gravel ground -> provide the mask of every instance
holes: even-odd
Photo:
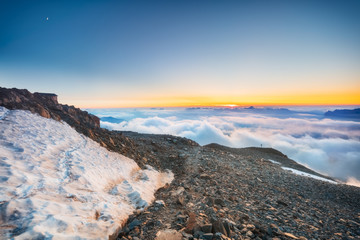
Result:
[[[171,185],[158,191],[156,195],[157,200],[154,204],[143,211],[131,216],[118,237],[120,239],[305,239],[360,239],[360,188],[339,184],[334,184],[294,174],[281,168],[281,165],[325,177],[289,159],[281,153],[273,149],[263,148],[255,148],[233,149],[214,144],[202,147],[192,141],[177,137],[162,135],[140,134],[129,132],[118,132],[135,143],[133,147],[137,153],[142,165],[144,161],[161,169],[167,168],[172,170],[175,174],[175,179]],[[277,164],[268,160],[274,160],[282,164]]]

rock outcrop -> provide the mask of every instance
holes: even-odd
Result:
[[[28,90],[24,89],[18,89],[14,88],[10,89],[4,88],[0,88],[0,105],[5,107],[11,110],[16,109],[28,110],[33,113],[37,113],[43,117],[47,118],[51,118],[59,121],[62,120],[66,122],[70,125],[76,128],[88,128],[92,129],[100,127],[100,120],[99,118],[73,106],[63,105],[58,103],[56,94],[46,93],[37,93],[31,94]]]

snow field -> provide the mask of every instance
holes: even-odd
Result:
[[[109,151],[90,139],[78,133],[65,123],[40,117],[27,111],[18,110],[10,111],[0,106],[0,211],[5,214],[0,220],[0,238],[28,239],[38,236],[55,239],[105,239],[127,220],[128,215],[138,208],[142,209],[154,200],[154,194],[157,189],[172,181],[174,175],[170,172],[158,172],[150,167],[142,171],[133,160],[119,154]]]

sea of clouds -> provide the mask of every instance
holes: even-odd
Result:
[[[111,130],[134,131],[143,133],[170,134],[185,137],[204,145],[211,143],[216,143],[232,147],[247,147],[252,146],[261,147],[271,147],[279,150],[290,158],[319,172],[352,184],[360,186],[360,121],[339,120],[324,118],[325,108],[298,108],[293,109],[267,108],[194,108],[120,109],[88,109],[88,111],[100,117],[112,117],[116,119],[102,119],[101,126]]]

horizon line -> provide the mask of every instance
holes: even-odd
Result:
[[[243,108],[256,107],[260,108],[265,107],[338,107],[336,106],[342,107],[340,106],[349,107],[360,107],[360,103],[356,104],[222,104],[196,105],[173,105],[175,106],[167,105],[139,106],[123,106],[105,107],[107,106],[101,107],[93,107],[79,106],[79,108],[86,109],[116,109],[139,108],[226,108],[230,109]]]

